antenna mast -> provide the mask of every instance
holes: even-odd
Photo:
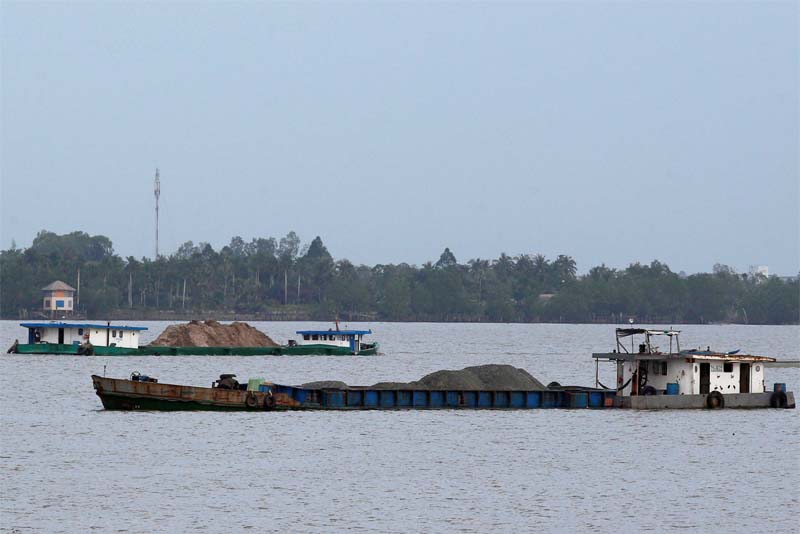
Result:
[[[159,171],[157,167],[155,174],[154,186],[155,206],[155,223],[156,221],[155,230],[155,258],[157,261],[159,254],[158,236],[159,216],[159,208],[160,186],[160,182]]]

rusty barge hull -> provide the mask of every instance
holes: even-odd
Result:
[[[188,410],[216,411],[357,410],[429,410],[433,409],[510,410],[567,408],[572,409],[595,409],[612,408],[657,410],[662,409],[698,409],[709,408],[706,395],[676,395],[642,396],[634,399],[618,396],[615,391],[589,388],[572,388],[529,391],[503,390],[376,389],[368,387],[351,387],[343,389],[315,389],[275,384],[263,384],[258,391],[201,387],[107,378],[92,375],[93,385],[106,410],[122,410],[183,411]],[[725,408],[795,408],[794,395],[790,392],[768,394],[743,394],[726,396]]]

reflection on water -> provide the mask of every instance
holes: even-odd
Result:
[[[494,362],[523,366],[542,381],[592,385],[595,369],[589,353],[613,347],[612,325],[407,324],[370,324],[385,354],[377,357],[108,357],[2,356],[0,366],[3,375],[0,479],[3,493],[0,528],[4,532],[178,532],[182,531],[221,532],[237,530],[306,532],[351,530],[389,532],[503,530],[673,530],[786,531],[794,528],[798,503],[800,427],[797,410],[652,412],[542,410],[514,412],[481,412],[135,413],[104,412],[91,387],[91,373],[125,376],[135,369],[168,382],[208,385],[223,371],[289,383],[334,379],[362,385],[385,380],[410,381],[434,370]],[[685,326],[682,346],[703,346],[800,359],[799,327]],[[287,341],[297,328],[324,326],[310,323],[253,323],[277,340]],[[799,368],[770,368],[767,382],[782,381],[796,393],[800,384]],[[0,347],[5,348],[24,333],[15,322],[0,322]],[[151,328],[144,340],[153,339],[167,323],[142,323]],[[601,366],[601,381],[612,378],[613,368]]]

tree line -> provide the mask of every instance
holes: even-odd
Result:
[[[6,319],[32,315],[41,310],[42,287],[58,278],[80,289],[77,311],[95,319],[126,310],[142,312],[177,311],[209,317],[220,311],[254,315],[289,307],[304,310],[309,318],[322,319],[365,317],[389,321],[593,322],[626,322],[630,317],[641,323],[693,323],[726,322],[761,324],[797,324],[800,318],[800,287],[797,280],[739,274],[725,265],[716,265],[712,272],[680,276],[659,260],[615,270],[600,264],[579,277],[575,260],[563,254],[551,260],[540,254],[501,255],[495,259],[472,259],[463,264],[446,248],[437,261],[418,266],[406,264],[355,265],[346,259],[335,260],[318,236],[305,246],[293,231],[281,238],[255,238],[248,242],[237,236],[217,251],[208,243],[185,242],[173,254],[152,259],[123,258],[115,254],[110,238],[78,232],[63,235],[41,230],[28,249],[12,248],[0,252],[0,315]]]

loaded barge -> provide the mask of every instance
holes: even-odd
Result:
[[[23,323],[19,324],[28,330],[27,343],[22,344],[15,342],[6,352],[16,354],[124,356],[215,355],[257,356],[264,355],[378,355],[379,344],[375,342],[366,342],[363,337],[372,334],[372,330],[338,330],[312,330],[297,331],[299,338],[279,346],[215,346],[211,347],[139,345],[140,332],[147,327],[113,325],[109,323],[103,324],[52,322]]]
[[[209,387],[158,383],[156,379],[134,373],[130,379],[116,379],[92,375],[93,385],[106,410],[217,410],[221,411],[340,410],[455,409],[526,409],[549,408],[596,409],[609,408],[632,409],[796,408],[793,392],[787,392],[784,384],[775,384],[771,393],[764,389],[763,364],[773,358],[693,350],[681,351],[677,340],[678,332],[635,329],[617,329],[617,348],[610,353],[596,353],[596,387],[561,386],[556,383],[537,389],[476,389],[416,387],[415,383],[381,387],[317,387],[281,385],[254,378],[240,385],[234,375],[224,374]],[[609,388],[599,382],[599,364],[600,360],[613,361],[617,367],[617,387]],[[651,341],[653,336],[666,336],[677,349],[663,354]],[[636,350],[628,351],[622,339],[639,335],[645,336]]]

